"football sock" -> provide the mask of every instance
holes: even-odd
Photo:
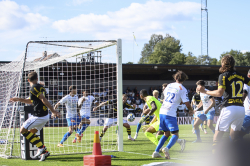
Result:
[[[215,134],[215,130],[212,130],[213,134]]]
[[[80,135],[86,130],[89,125],[90,124],[83,124],[82,127],[78,133]]]
[[[157,135],[156,137],[158,141],[160,140],[163,135]]]
[[[215,154],[216,152],[216,150],[218,142],[216,141],[213,142],[212,150],[212,154]],[[230,136],[230,138],[231,138],[231,137]]]
[[[131,127],[127,128],[127,131],[128,135],[131,135],[131,128],[129,128]]]
[[[163,135],[160,140],[155,150],[156,152],[160,152],[159,151],[164,144],[165,142],[168,138],[169,137],[167,137],[164,135]]]
[[[172,135],[170,135],[167,140],[169,142],[172,137]]]
[[[63,141],[64,143],[67,139],[71,134],[72,133],[67,132],[63,137],[60,143],[63,144]]]
[[[191,123],[192,124],[192,128],[194,128],[194,118]]]
[[[149,132],[145,132],[145,136],[152,142],[157,146],[159,141],[158,140],[153,134]]]
[[[22,134],[32,145],[36,145],[38,148],[42,148],[43,146],[43,144],[40,139],[37,135],[32,133],[33,132],[26,131],[28,132],[26,132],[23,134]]]
[[[103,137],[105,133],[104,131],[101,131],[100,137]]]
[[[207,124],[204,124],[204,129],[207,129]]]
[[[196,130],[195,128],[195,133],[197,137],[198,141],[200,138],[200,130],[198,129]]]
[[[172,135],[172,137],[169,142],[167,146],[165,146],[169,149],[175,144],[178,139],[178,136],[176,135]]]
[[[232,143],[233,141],[233,140],[229,134],[229,139]]]
[[[141,124],[139,122],[137,125],[136,133],[139,133],[140,127],[141,129]]]
[[[203,123],[201,123],[200,125],[202,128],[203,124]],[[205,129],[205,124],[204,127]]]

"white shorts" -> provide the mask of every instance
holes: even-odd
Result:
[[[238,106],[229,106],[224,108],[223,108],[217,122],[215,130],[227,132],[229,130],[230,124],[232,129],[235,131],[240,131],[244,120],[245,114],[245,112],[244,107]]]
[[[33,116],[33,115],[26,120],[23,124],[22,127],[24,127],[24,128],[29,130],[34,128],[38,130],[41,130],[49,120],[49,113],[48,115],[41,117]]]
[[[105,121],[104,127],[105,126],[111,127],[112,125],[116,125],[117,123],[117,118],[107,118]],[[126,122],[128,121],[123,119],[123,123],[128,123]]]

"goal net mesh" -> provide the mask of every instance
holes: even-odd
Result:
[[[76,133],[75,130],[72,135],[63,143],[63,147],[57,147],[63,137],[69,130],[67,123],[66,116],[67,111],[65,104],[61,104],[57,109],[62,117],[58,118],[50,119],[43,129],[44,137],[44,143],[51,154],[64,154],[92,152],[94,132],[102,130],[109,111],[113,106],[108,104],[97,111],[93,113],[93,107],[97,104],[105,101],[117,99],[117,67],[116,63],[117,43],[114,39],[114,41],[56,41],[28,42],[26,50],[26,59],[24,54],[16,60],[11,62],[0,67],[0,88],[1,92],[0,97],[0,157],[20,157],[20,132],[19,106],[26,105],[22,103],[15,103],[9,102],[10,98],[14,97],[29,98],[30,86],[27,80],[28,73],[32,71],[36,71],[38,75],[38,82],[44,85],[47,93],[47,99],[53,106],[61,100],[65,96],[69,94],[69,87],[74,84],[77,88],[77,95],[79,99],[87,93],[86,97],[90,96],[94,97],[94,101],[90,103],[91,108],[90,121],[90,125],[83,133],[81,142],[72,143]],[[114,124],[106,132],[101,142],[102,151],[117,151],[117,128]],[[77,125],[76,127],[82,128]]]

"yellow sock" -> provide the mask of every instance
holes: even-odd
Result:
[[[208,128],[207,127],[206,123],[205,125],[204,123],[204,129]]]
[[[145,136],[152,142],[156,145],[158,145],[158,141],[159,142],[157,138],[151,133],[149,132],[145,132]]]

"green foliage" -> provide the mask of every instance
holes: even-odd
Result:
[[[223,57],[228,54],[232,55],[235,59],[235,65],[238,66],[250,66],[250,52],[242,53],[241,51],[237,50],[235,50],[231,49],[231,51],[222,53],[220,57],[220,62],[222,58]]]
[[[197,57],[192,54],[192,52],[188,52],[188,56],[186,58],[185,65],[198,65],[199,61],[198,63]]]
[[[185,64],[186,60],[186,55],[182,53],[178,52],[177,52],[173,54],[173,57],[169,64],[177,64],[181,65]]]
[[[132,62],[127,62],[127,64],[135,64]]]

